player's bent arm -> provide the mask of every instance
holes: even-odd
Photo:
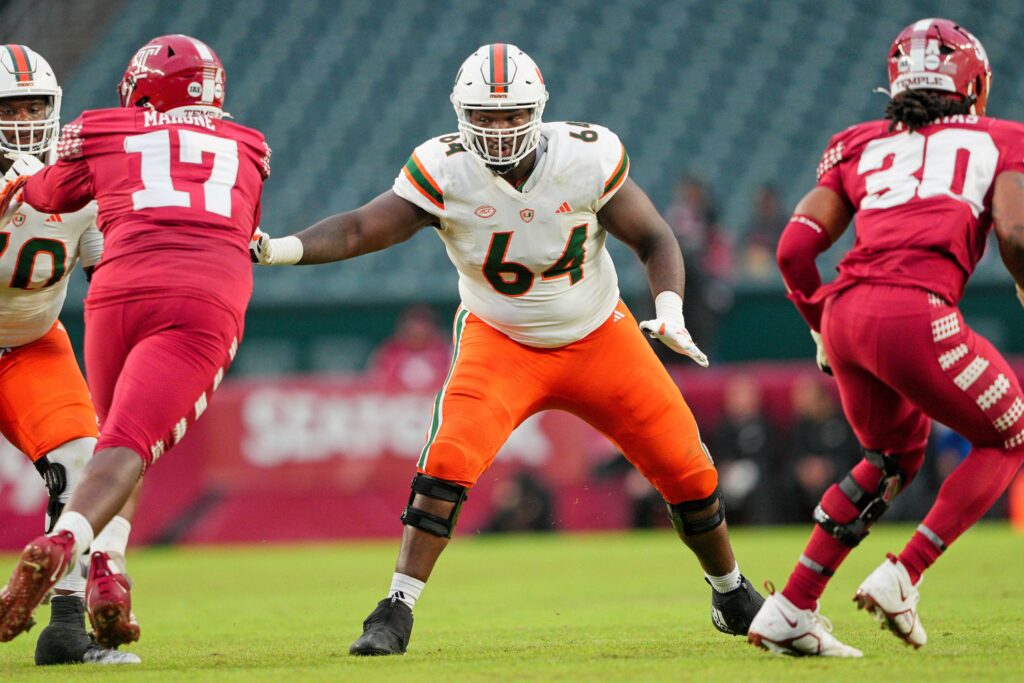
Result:
[[[628,178],[598,213],[598,219],[608,232],[628,245],[645,265],[651,290],[655,297],[656,318],[639,323],[640,329],[678,353],[688,356],[704,368],[708,366],[708,358],[698,347],[686,329],[682,306],[684,275],[684,264],[680,247],[670,228],[638,185]]]
[[[827,187],[817,186],[802,198],[783,231],[777,248],[776,257],[784,283],[798,309],[813,331],[820,329],[821,305],[812,305],[805,302],[821,285],[821,278],[816,263],[816,257],[830,247],[846,229],[852,216],[851,208],[837,193]]]
[[[662,292],[674,292],[681,298],[684,292],[684,261],[679,245],[671,229],[644,192],[633,180],[627,178],[620,189],[598,212],[598,220],[607,231],[632,249],[645,266],[652,294],[656,296]]]
[[[301,257],[297,264],[317,264],[344,260],[384,249],[408,239],[421,229],[436,222],[437,218],[389,190],[358,209],[328,217],[295,235],[302,245]]]
[[[1001,258],[1017,285],[1019,296],[1024,287],[1024,174],[1016,172],[1004,172],[996,178],[992,202],[994,228],[998,239]]]
[[[81,210],[93,199],[91,172],[87,162],[82,159],[72,161],[62,161],[44,168],[27,180],[22,191],[24,202],[42,213],[70,213]]]

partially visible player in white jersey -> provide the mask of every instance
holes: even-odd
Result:
[[[364,622],[363,634],[349,647],[352,655],[404,654],[413,627],[412,609],[455,526],[462,502],[514,428],[531,415],[547,408],[571,411],[607,435],[663,495],[679,538],[694,552],[712,589],[712,623],[720,632],[743,635],[763,600],[740,573],[729,542],[716,472],[685,401],[640,330],[706,367],[708,361],[686,331],[682,310],[684,264],[673,233],[629,174],[629,157],[617,136],[606,128],[586,123],[542,123],[548,93],[536,63],[515,46],[499,43],[481,47],[462,64],[451,95],[460,132],[435,138],[417,147],[389,190],[361,208],[328,218],[295,235],[275,240],[258,234],[250,248],[260,264],[315,264],[352,258],[405,240],[426,226],[434,226],[459,274],[461,305],[454,319],[454,362],[435,401],[433,418],[403,517],[403,539],[389,593]],[[645,265],[657,316],[638,325],[620,300],[615,269],[605,246],[609,233],[629,245]]]
[[[0,433],[33,461],[48,488],[47,531],[59,516],[92,453],[98,437],[96,413],[64,327],[57,319],[67,293],[69,277],[77,261],[89,273],[102,257],[103,239],[97,228],[94,203],[71,214],[42,214],[23,204],[0,233]],[[24,45],[0,45],[0,171],[7,180],[32,174],[55,160],[58,136],[61,90],[47,61]],[[38,639],[35,655],[36,664],[95,663],[108,664],[139,663],[138,656],[99,646],[86,633],[84,625],[85,577],[75,570],[57,583],[51,603],[51,620]],[[110,554],[123,564],[135,496],[96,539],[91,550]]]

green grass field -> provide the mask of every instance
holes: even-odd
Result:
[[[0,680],[291,681],[612,681],[903,681],[1024,680],[1024,583],[1021,579],[1024,539],[1003,525],[989,524],[970,531],[929,574],[922,587],[921,613],[930,638],[926,649],[912,651],[852,605],[855,586],[879,563],[887,550],[899,550],[912,527],[879,527],[852,556],[827,591],[822,607],[841,639],[866,651],[864,659],[839,661],[775,657],[713,630],[709,617],[709,591],[694,560],[669,531],[623,534],[456,538],[441,561],[416,610],[416,622],[409,653],[403,657],[361,659],[347,656],[347,646],[359,634],[362,620],[389,586],[396,542],[319,545],[136,550],[129,558],[143,638],[132,649],[144,659],[142,667],[33,667],[32,659],[36,630],[0,647]],[[732,537],[744,572],[757,585],[770,578],[781,585],[798,556],[809,528],[735,530]],[[13,566],[14,555],[0,555],[3,575]],[[41,623],[49,617],[45,605],[36,616]]]

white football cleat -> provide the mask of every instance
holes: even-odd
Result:
[[[776,654],[801,656],[862,657],[862,652],[841,642],[831,634],[832,624],[816,611],[798,608],[766,582],[770,594],[748,629],[748,642]]]
[[[917,606],[920,599],[918,588],[911,581],[905,566],[889,553],[886,560],[862,582],[854,597],[859,609],[865,609],[873,615],[876,620],[910,645],[916,648],[922,647],[927,642],[927,636],[917,612]]]

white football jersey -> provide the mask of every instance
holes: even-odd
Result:
[[[610,317],[619,299],[617,275],[605,245],[607,233],[597,220],[597,213],[620,188],[628,174],[629,159],[616,134],[598,125],[566,122],[542,124],[538,164],[519,190],[514,188],[459,143],[459,135],[440,136],[418,146],[394,182],[393,192],[439,218],[438,233],[459,273],[459,290],[464,307],[520,344],[538,347],[559,347],[582,339]]]
[[[102,254],[102,236],[96,226],[96,204],[91,203],[79,212],[60,214],[43,214],[24,204],[0,233],[0,347],[16,347],[32,342],[47,333],[57,319],[66,296],[69,275],[78,259],[87,267],[98,263]]]

